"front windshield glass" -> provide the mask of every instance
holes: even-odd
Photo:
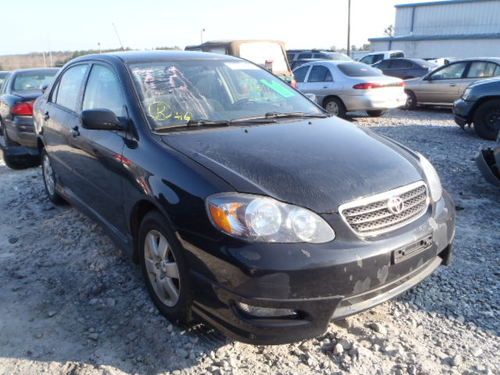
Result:
[[[57,72],[55,71],[42,71],[38,72],[23,72],[16,74],[15,79],[13,85],[13,91],[17,92],[30,91],[41,91],[44,85],[49,85],[53,80]]]
[[[250,118],[263,118],[270,113],[301,113],[323,115],[319,108],[288,85],[265,70],[245,61],[225,60],[201,60],[169,61],[134,64],[130,66],[131,71],[142,100],[143,106],[154,129],[184,125],[194,121],[229,121]]]

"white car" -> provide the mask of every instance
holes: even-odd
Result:
[[[373,65],[381,61],[388,59],[400,58],[404,58],[405,56],[404,52],[399,50],[391,50],[387,51],[383,51],[373,52],[366,55],[362,57],[359,61],[365,64],[369,65]]]
[[[357,62],[335,61],[316,61],[301,66],[294,71],[299,90],[307,94],[315,94],[317,103],[325,108],[328,112],[343,118],[347,112],[366,111],[369,116],[376,117],[381,116],[386,110],[401,107],[406,104],[407,96],[404,90],[405,84],[401,79],[383,75],[380,70]]]

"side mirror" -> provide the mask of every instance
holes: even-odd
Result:
[[[45,83],[47,84],[43,84],[41,88],[42,93],[45,93],[49,85],[50,84]]]
[[[315,94],[309,93],[304,93],[304,96],[308,98],[310,100],[315,103],[317,103],[317,98]]]
[[[83,128],[87,129],[98,130],[122,130],[125,128],[115,114],[115,113],[107,109],[93,109],[91,110],[86,110],[82,111],[81,116],[82,124]]]

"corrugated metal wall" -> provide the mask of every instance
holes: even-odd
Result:
[[[414,13],[413,35],[456,35],[471,34],[496,33],[500,32],[500,0],[496,1],[486,1],[449,3],[441,5],[406,7],[397,8],[395,34],[396,36],[409,35],[412,31],[412,12],[416,12]]]

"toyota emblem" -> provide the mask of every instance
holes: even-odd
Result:
[[[404,204],[403,200],[399,197],[391,197],[387,202],[387,206],[389,211],[393,214],[400,214],[404,209]]]

